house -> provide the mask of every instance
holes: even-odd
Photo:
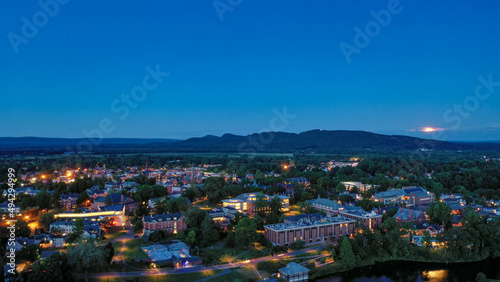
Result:
[[[14,275],[17,274],[17,266],[13,263],[9,263],[4,265],[4,280],[5,282],[16,281]]]
[[[51,224],[50,225],[50,231],[52,234],[56,233],[60,233],[63,235],[67,235],[73,232],[74,223],[70,221],[68,221],[58,220]]]
[[[307,268],[297,263],[293,262],[289,263],[287,266],[278,270],[279,273],[279,277],[286,280],[287,281],[293,282],[308,281],[309,279],[309,274],[310,270]]]
[[[26,247],[33,245],[38,245],[38,243],[35,239],[31,239],[24,237],[19,237],[15,240],[20,244],[21,244],[23,248]]]
[[[61,194],[60,197],[60,202],[63,209],[68,210],[72,210],[76,208],[77,206],[77,200],[79,196],[80,195],[76,193],[72,193],[70,194]]]
[[[87,193],[89,196],[89,197],[93,199],[93,200],[98,197],[105,197],[107,196],[107,192],[103,190],[98,189],[97,185],[96,187],[90,188],[92,189],[87,189]]]
[[[15,191],[16,195],[23,194],[31,195],[35,189],[32,187],[25,187],[21,188],[16,188]],[[5,199],[9,193],[8,189],[4,189],[2,195]],[[36,193],[35,194],[36,196]]]
[[[98,223],[93,223],[95,224],[90,224],[84,227],[83,238],[92,238],[96,239],[100,237],[102,232],[102,230]]]
[[[175,234],[186,229],[186,225],[183,220],[183,216],[182,213],[170,213],[168,214],[160,214],[145,216],[143,218],[143,226],[144,234],[147,235],[157,230],[167,231],[170,234]]]
[[[215,208],[208,212],[209,216],[211,217],[213,221],[220,225],[222,228],[226,229],[229,224],[230,224],[232,218],[233,220],[237,211],[235,209],[230,207],[225,207],[227,208]]]
[[[431,225],[425,229],[429,232],[429,233],[431,236],[435,236],[440,233],[444,231],[442,226],[436,225]]]
[[[136,182],[124,182],[121,184],[123,188],[132,188],[138,185]]]
[[[296,177],[294,178],[288,178],[287,177],[286,182],[292,184],[294,183],[302,185],[305,187],[309,186],[310,185],[310,181],[307,178],[303,177]]]
[[[416,209],[406,208],[400,207],[396,213],[393,217],[399,222],[411,222],[415,224],[416,225],[420,225],[424,224],[427,220],[426,216],[425,211],[420,210]]]
[[[57,235],[51,235],[51,237],[50,237],[52,241],[52,246],[56,248],[63,248],[65,246],[66,242],[67,236]]]
[[[6,250],[14,249],[16,252],[21,250],[25,247],[17,240],[15,240],[14,243],[14,245],[10,246],[8,245],[9,243],[6,244]]]
[[[16,205],[14,207],[10,208],[9,207],[9,201],[6,201],[1,204],[0,205],[0,213],[10,213],[12,212],[17,214],[20,213],[20,207]]]
[[[38,235],[35,235],[34,238],[35,242],[41,246],[39,247],[45,248],[49,248],[53,246],[52,243],[52,239],[50,238],[50,234],[42,234]]]
[[[149,208],[154,209],[155,209],[156,203],[162,200],[165,197],[159,197],[155,198],[152,198],[148,200],[148,204]]]

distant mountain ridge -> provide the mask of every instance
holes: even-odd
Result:
[[[93,149],[99,152],[114,148],[121,148],[123,152],[128,148],[140,149],[144,151],[150,150],[157,152],[197,152],[252,153],[259,152],[282,153],[328,153],[346,151],[373,151],[396,152],[422,149],[433,150],[468,150],[476,147],[469,143],[458,143],[418,138],[400,135],[389,135],[379,134],[363,131],[335,130],[312,130],[300,133],[272,132],[255,133],[245,136],[230,134],[225,134],[221,136],[208,135],[204,137],[197,137],[184,140],[166,139],[116,138],[103,138]],[[84,138],[50,138],[28,137],[0,137],[0,151],[5,151],[15,149],[21,150],[26,149],[48,149],[57,147],[60,151],[69,146],[74,148],[83,142],[92,141]]]
[[[311,130],[300,133],[272,132],[256,133],[246,136],[242,136],[230,134],[225,134],[220,137],[207,136],[199,138],[193,138],[168,144],[166,144],[167,147],[178,151],[194,151],[196,150],[210,152],[281,152],[285,153],[302,152],[330,152],[346,150],[361,150],[402,151],[422,149],[437,150],[458,150],[471,149],[472,147],[467,144],[460,144],[442,141],[417,138],[408,136],[396,135],[385,135],[362,131],[336,130],[332,131],[324,130]]]

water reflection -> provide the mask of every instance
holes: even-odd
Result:
[[[422,278],[426,281],[438,282],[445,281],[448,275],[448,270],[441,269],[443,270],[439,270],[423,271],[422,274]]]
[[[474,281],[478,272],[485,273],[488,279],[500,279],[500,258],[496,258],[477,262],[448,264],[442,263],[431,264],[415,262],[398,262],[396,261],[384,263],[379,263],[372,266],[357,268],[351,271],[318,279],[316,281],[356,282],[403,281],[421,282],[428,281],[434,282],[447,281]]]

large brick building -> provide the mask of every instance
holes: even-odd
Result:
[[[183,216],[182,213],[170,213],[168,214],[163,214],[151,215],[143,217],[143,224],[144,234],[149,234],[157,230],[162,230],[167,232],[170,234],[175,234],[186,229],[186,225],[183,220]]]
[[[226,199],[222,200],[223,207],[231,207],[238,211],[242,213],[246,213],[252,216],[258,211],[256,207],[256,203],[260,193],[244,193],[232,199]],[[289,197],[279,195],[275,196],[271,196],[263,194],[262,195],[266,201],[271,202],[274,197],[278,197],[282,199],[282,211],[289,211]],[[270,211],[269,208],[265,212]]]
[[[355,220],[346,218],[341,216],[332,217],[328,216],[323,216],[319,214],[306,214],[287,218],[285,223],[272,224],[264,226],[265,230],[265,238],[274,245],[283,246],[289,245],[297,241],[303,241],[305,245],[327,242],[337,241],[343,236],[351,236],[355,231]]]

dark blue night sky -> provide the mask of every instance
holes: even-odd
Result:
[[[83,137],[85,133],[102,127],[104,137],[181,138],[225,133],[246,134],[272,129],[289,132],[300,132],[313,129],[345,129],[453,140],[500,140],[500,1],[355,1],[266,1],[244,0],[188,1],[41,1],[46,7],[35,1],[3,1],[0,5],[0,94],[0,136]],[[290,116],[286,123],[269,124],[285,109]],[[438,128],[440,134],[420,131],[426,127]]]

